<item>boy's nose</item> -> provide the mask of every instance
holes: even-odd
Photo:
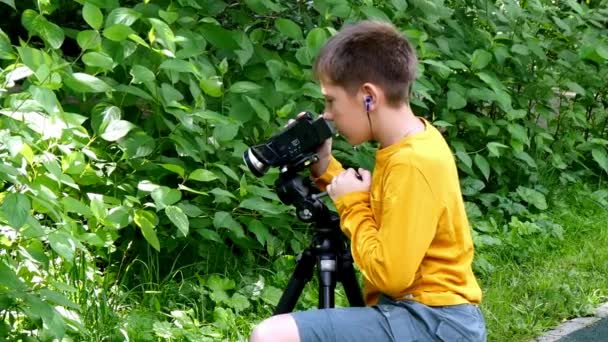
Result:
[[[332,121],[333,120],[333,116],[329,113],[328,112],[324,112],[322,115],[323,118],[328,121]]]

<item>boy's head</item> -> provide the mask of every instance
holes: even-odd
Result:
[[[338,129],[347,140],[354,145],[376,138],[371,126],[379,118],[375,117],[370,118],[370,113],[381,112],[382,107],[398,109],[405,105],[409,105],[410,90],[415,78],[417,57],[414,50],[405,37],[390,24],[381,22],[364,21],[344,28],[329,40],[321,50],[314,65],[314,74],[321,84],[321,89],[326,99],[324,118],[334,121]]]
[[[389,105],[396,107],[409,102],[411,86],[415,79],[417,58],[414,50],[408,41],[395,27],[388,23],[373,21],[363,21],[344,28],[329,40],[321,50],[314,65],[314,74],[320,81],[344,88],[349,94],[354,95],[364,83],[368,82],[379,86],[383,91]]]

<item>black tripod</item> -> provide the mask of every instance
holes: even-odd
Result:
[[[299,219],[304,222],[314,223],[315,229],[311,245],[298,256],[296,267],[283,294],[274,312],[275,315],[293,311],[297,301],[306,283],[312,279],[314,266],[317,266],[319,281],[319,295],[318,308],[333,308],[335,299],[334,293],[337,282],[342,282],[350,306],[365,306],[353,266],[353,262],[346,239],[339,227],[339,218],[337,214],[330,211],[320,199],[319,191],[308,178],[305,179],[289,168],[284,168],[275,184],[278,195],[282,202],[289,205],[293,204],[296,208],[296,212]],[[303,165],[309,164],[303,161]]]

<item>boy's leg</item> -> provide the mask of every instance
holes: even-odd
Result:
[[[251,334],[250,342],[265,342],[276,341],[295,342],[299,342],[300,340],[298,332],[298,328],[294,319],[290,314],[280,314],[282,315],[273,316],[263,321],[255,327]]]
[[[271,317],[263,322],[253,331],[251,342],[272,341],[332,342],[337,341],[393,341],[420,342],[435,341],[454,342],[459,341],[482,342],[486,341],[486,333],[485,322],[480,310],[477,306],[467,304],[441,307],[431,307],[412,301],[395,301],[383,300],[379,305],[368,307],[361,307],[316,310],[299,312]]]
[[[394,341],[388,322],[383,314],[376,307],[354,307],[350,308],[326,309],[297,312],[272,317],[259,324],[252,333],[250,342],[271,341],[300,341],[304,342],[361,341]]]

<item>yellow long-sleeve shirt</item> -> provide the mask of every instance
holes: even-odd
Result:
[[[438,130],[424,119],[426,128],[423,132],[407,136],[397,143],[377,151],[370,192],[354,192],[341,196],[335,204],[341,219],[341,228],[350,239],[353,258],[365,278],[364,294],[366,303],[370,305],[376,304],[382,292],[394,299],[411,299],[430,306],[449,305],[467,303],[479,304],[481,300],[481,291],[473,273],[471,265],[474,251],[470,229],[461,193],[457,170],[451,150]],[[327,172],[316,180],[318,185],[323,188],[344,169],[339,162],[332,157]]]

